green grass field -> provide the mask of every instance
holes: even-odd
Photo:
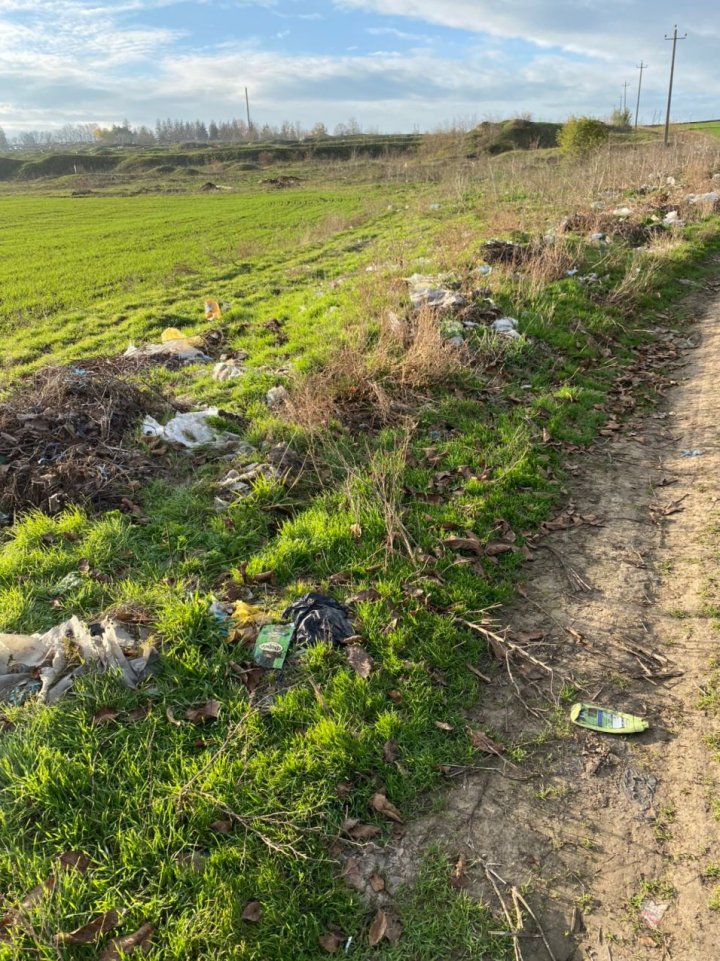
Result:
[[[155,925],[149,959],[311,960],[326,956],[318,940],[331,924],[353,939],[352,957],[408,961],[505,959],[512,942],[496,933],[505,923],[449,885],[452,851],[430,854],[417,886],[399,891],[393,906],[404,928],[398,944],[369,948],[366,930],[374,912],[339,879],[338,842],[348,816],[379,827],[381,843],[392,838],[392,823],[371,810],[370,798],[380,790],[408,819],[428,805],[428,792],[443,785],[442,765],[477,761],[467,730],[482,716],[481,686],[468,664],[498,679],[502,672],[479,637],[460,624],[513,596],[523,553],[470,557],[443,545],[450,533],[472,532],[483,545],[512,530],[518,549],[552,512],[562,486],[561,443],[590,443],[607,415],[602,405],[618,368],[644,339],[657,308],[670,309],[682,278],[703,276],[707,254],[720,246],[715,220],[690,225],[676,242],[650,256],[659,271],[621,242],[602,252],[575,239],[568,247],[582,271],[601,271],[604,279],[594,296],[574,277],[559,276],[538,286],[504,271],[492,275],[493,295],[520,322],[524,337],[512,343],[472,334],[470,353],[440,378],[423,380],[400,345],[383,346],[383,316],[408,310],[405,276],[453,268],[467,290],[490,226],[489,209],[522,228],[524,212],[542,205],[551,224],[566,210],[538,190],[502,189],[474,175],[369,184],[364,170],[362,187],[344,177],[280,194],[249,187],[231,195],[111,197],[4,196],[0,202],[0,344],[4,390],[9,391],[41,364],[74,362],[158,338],[166,326],[201,332],[205,296],[227,303],[222,320],[228,351],[247,351],[247,374],[234,382],[216,382],[204,365],[146,375],[157,388],[245,416],[247,439],[260,449],[285,439],[309,465],[296,485],[260,479],[249,496],[220,513],[214,506],[215,485],[229,464],[169,455],[171,476],[134,493],[145,522],[118,510],[99,515],[72,508],[53,518],[37,512],[18,518],[0,539],[0,631],[42,631],[74,612],[86,618],[123,605],[145,612],[162,652],[162,672],[134,693],[110,677],[84,676],[57,707],[6,705],[0,752],[0,882],[9,909],[46,878],[63,850],[84,851],[93,861],[88,873],[68,872],[0,938],[0,959],[91,958],[98,949],[56,944],[53,938],[114,907],[122,913],[120,932]],[[356,604],[356,627],[376,666],[367,680],[351,671],[343,652],[322,643],[291,659],[267,702],[250,699],[233,666],[243,656],[208,610],[211,598],[246,575],[273,571],[277,585],[253,587],[254,601],[274,615],[307,590],[327,591],[342,600],[372,588],[376,593]],[[357,344],[357,375],[396,391],[398,369],[413,377],[411,417],[371,430],[334,418],[319,431],[267,410],[267,388],[283,383],[295,391],[332,363],[342,344]],[[220,718],[201,728],[167,719],[211,698],[221,702]],[[88,568],[100,574],[62,592],[63,577]],[[263,324],[274,317],[284,322],[287,341],[281,345]],[[107,726],[91,723],[103,706],[120,712]],[[624,302],[608,298],[630,278],[635,285]],[[263,906],[259,922],[242,920],[247,903]],[[212,829],[230,811],[235,828],[228,835]],[[508,756],[520,759],[532,745],[508,743]],[[149,713],[131,725],[126,714],[142,705]]]

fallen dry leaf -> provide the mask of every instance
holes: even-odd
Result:
[[[378,945],[385,936],[387,929],[388,921],[385,912],[380,908],[376,914],[370,927],[368,934],[368,944],[373,947]]]
[[[202,851],[197,850],[193,851],[181,851],[174,855],[173,859],[177,863],[179,867],[199,873],[204,871],[206,855]]]
[[[46,880],[32,889],[23,899],[20,904],[20,908],[25,911],[29,910],[40,902],[46,894],[52,891],[56,883],[56,879],[54,875],[50,875]]]
[[[374,873],[369,877],[369,882],[370,886],[375,893],[378,893],[384,890],[386,885],[384,880],[378,873]]]
[[[197,708],[188,708],[185,712],[185,717],[194,724],[200,724],[210,720],[215,720],[219,716],[221,704],[216,700],[210,700],[203,705]]]
[[[446,722],[440,721],[434,721],[434,726],[440,730],[446,732],[450,732],[454,731],[454,727]]]
[[[319,945],[328,953],[334,954],[343,943],[344,939],[333,932],[329,931],[319,937]]]
[[[449,882],[451,886],[457,889],[462,889],[467,885],[466,870],[466,859],[461,855],[455,864],[451,872]]]
[[[126,713],[125,718],[126,722],[130,724],[135,723],[145,718],[150,712],[150,705],[143,705]]]
[[[357,645],[352,645],[346,649],[346,656],[349,664],[358,676],[366,680],[371,674],[374,664],[372,657],[361,647]]]
[[[118,911],[111,909],[88,923],[70,932],[61,932],[56,935],[55,939],[58,944],[91,944],[101,936],[117,926],[119,918]]]
[[[209,825],[209,829],[215,833],[226,835],[231,834],[233,830],[233,824],[231,820],[220,820],[213,822]]]
[[[460,550],[465,550],[473,552],[479,555],[484,553],[484,548],[479,538],[475,535],[469,535],[466,537],[452,537],[441,540],[442,545],[453,551]]]
[[[148,953],[150,949],[150,940],[155,929],[154,925],[147,923],[141,926],[138,930],[129,934],[114,938],[108,943],[100,956],[99,961],[121,961],[125,954],[129,954],[137,950],[144,954]]]
[[[371,806],[377,812],[382,814],[389,819],[397,823],[403,823],[403,819],[398,809],[387,799],[383,793],[377,792],[371,799]]]
[[[262,917],[263,911],[261,904],[257,901],[251,901],[245,907],[241,916],[242,920],[254,923],[256,923],[260,921]]]
[[[392,690],[387,693],[388,698],[395,703],[401,703],[403,699],[402,693],[397,690]]]
[[[336,785],[336,793],[337,797],[341,800],[346,800],[352,790],[352,786],[350,782],[341,782]]]
[[[374,825],[361,824],[358,819],[347,819],[343,824],[342,831],[355,840],[361,841],[370,840],[376,837],[381,833],[381,829]]]
[[[88,869],[91,863],[91,859],[85,853],[77,851],[68,851],[63,853],[58,857],[58,861],[61,868],[66,870],[71,869],[76,870],[81,873],[85,873]]]
[[[389,764],[393,764],[397,759],[399,755],[399,747],[396,741],[392,739],[386,741],[383,748],[383,756],[385,761]]]
[[[182,726],[182,722],[175,718],[173,708],[169,706],[166,710],[166,716],[169,722],[175,726],[180,727]]]
[[[513,545],[505,542],[491,542],[486,545],[485,550],[486,556],[493,557],[505,553],[514,551],[515,549]]]
[[[92,726],[102,726],[116,719],[119,712],[112,708],[108,707],[104,707],[96,711],[92,718]]]
[[[396,944],[402,935],[402,926],[398,919],[391,915],[387,915],[387,921],[385,935],[386,940],[392,944]]]
[[[499,756],[505,751],[505,747],[495,742],[481,731],[477,730],[469,730],[470,739],[473,747],[486,753]]]
[[[375,588],[369,588],[347,599],[347,604],[354,604],[366,601],[376,601],[380,599],[381,595]]]
[[[365,878],[362,869],[361,861],[357,858],[349,857],[346,861],[342,875],[347,885],[356,890],[362,892],[365,890]]]

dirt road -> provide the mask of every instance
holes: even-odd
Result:
[[[500,635],[513,637],[552,672],[514,657],[511,680],[503,668],[487,690],[476,720],[508,742],[525,743],[530,756],[518,766],[506,762],[498,772],[461,772],[441,812],[412,824],[396,847],[366,851],[367,866],[382,870],[392,887],[411,876],[428,845],[442,844],[451,856],[465,858],[468,889],[515,917],[512,886],[523,892],[548,941],[547,947],[531,919],[516,945],[522,961],[597,959],[603,961],[670,958],[697,961],[720,959],[720,914],[709,909],[720,868],[720,825],[712,810],[720,801],[720,769],[704,739],[719,723],[699,706],[720,642],[712,610],[720,601],[720,548],[715,530],[720,519],[720,298],[714,293],[688,305],[688,326],[680,334],[659,330],[659,348],[642,362],[662,398],[655,408],[633,417],[591,454],[572,456],[565,529],[553,531],[540,542],[516,605],[498,614]],[[601,736],[569,726],[566,719],[575,687],[580,697],[648,717],[651,730],[632,739]],[[632,406],[632,384],[617,394],[627,410]],[[656,928],[643,911],[663,915]]]

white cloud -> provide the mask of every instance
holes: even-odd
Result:
[[[5,0],[0,0],[0,89],[5,102],[1,121],[8,129],[129,117],[133,123],[152,123],[157,116],[223,118],[243,113],[245,85],[249,85],[256,119],[336,123],[354,114],[363,124],[388,129],[430,128],[456,116],[505,116],[528,110],[546,119],[562,119],[572,112],[607,114],[619,96],[623,80],[635,81],[640,56],[651,65],[646,75],[644,114],[648,120],[663,109],[669,49],[655,25],[664,17],[672,27],[669,0],[603,0],[475,0],[332,0],[337,4],[374,13],[364,29],[366,35],[416,41],[418,46],[402,54],[390,50],[360,54],[356,45],[334,53],[274,53],[252,44],[221,42],[210,48],[187,48],[192,38],[174,25],[183,20],[175,10],[166,27],[143,25],[143,11],[183,3],[215,3],[221,0]],[[676,101],[679,117],[699,119],[717,114],[714,98],[718,28],[706,1],[691,0],[684,14],[695,30],[680,50]],[[320,13],[296,13],[287,0],[280,11],[273,0],[261,0],[258,4],[282,19],[319,19]],[[416,33],[416,21],[462,29],[456,46],[428,31]],[[377,19],[376,12],[410,19],[407,32]],[[530,48],[505,41],[513,36],[534,42]],[[323,50],[332,39],[331,22],[323,33]],[[233,0],[232,6],[253,6],[253,0]],[[288,36],[283,28],[275,39]]]

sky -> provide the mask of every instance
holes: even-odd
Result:
[[[640,59],[649,65],[644,75],[641,121],[664,120],[672,44],[664,39],[680,15],[680,33],[689,35],[678,46],[673,118],[682,121],[720,118],[720,23],[715,0],[687,0],[683,5],[665,0],[0,0],[0,124],[8,134],[89,121],[105,125],[128,119],[132,125],[154,125],[157,118],[221,120],[244,116],[244,87],[248,86],[254,123],[299,121],[307,127],[322,121],[330,128],[353,117],[366,129],[385,131],[431,130],[456,121],[468,122],[530,114],[537,120],[562,120],[573,113],[606,116],[621,103],[626,81],[628,105],[635,108]]]

